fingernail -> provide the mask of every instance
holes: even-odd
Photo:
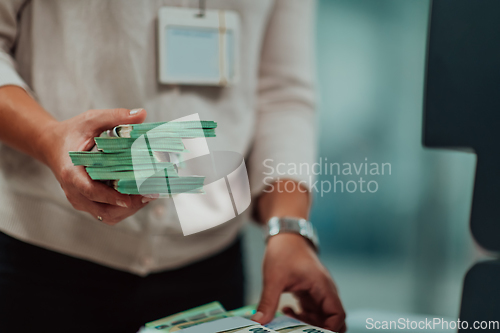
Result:
[[[134,115],[142,111],[143,110],[142,108],[138,108],[136,109],[130,110],[130,115]]]
[[[121,200],[117,200],[116,204],[121,207],[127,208],[128,207],[126,203],[125,202]]]
[[[147,203],[151,201],[155,200],[155,198],[145,197],[142,198],[142,203]]]
[[[263,313],[259,311],[260,312],[256,312],[252,317],[252,320],[257,321],[259,321],[264,315]]]

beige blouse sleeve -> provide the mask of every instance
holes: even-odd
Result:
[[[302,185],[308,187],[310,181],[308,172],[300,173],[299,166],[303,165],[302,171],[306,170],[304,163],[311,165],[314,161],[316,155],[314,69],[314,34],[315,0],[277,0],[270,16],[263,43],[259,71],[257,118],[255,140],[249,160],[249,169],[252,194],[257,196],[273,179],[284,178],[302,181]],[[296,166],[296,172],[292,169]]]
[[[22,87],[28,91],[28,86],[20,76],[16,70],[16,65],[12,55],[15,46],[18,23],[17,25],[18,14],[25,1],[26,0],[1,0],[0,3],[0,86],[10,85],[14,85]]]

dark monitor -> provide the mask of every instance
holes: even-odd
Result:
[[[485,249],[500,253],[500,0],[433,0],[431,6],[430,25],[428,42],[427,68],[424,110],[423,144],[428,147],[457,149],[464,148],[473,149],[477,155],[477,166],[471,215],[471,231],[477,242]]]
[[[433,0],[431,4],[424,108],[423,143],[425,147],[456,149],[472,149],[477,155],[477,163],[471,217],[471,232],[478,244],[489,251],[496,253],[500,252],[500,0]],[[500,260],[491,260],[476,264],[467,273],[464,284],[460,314],[460,319],[472,326],[475,321],[498,322],[500,311]],[[500,327],[481,328],[481,332],[500,332]],[[475,329],[462,327],[459,332],[467,332]]]

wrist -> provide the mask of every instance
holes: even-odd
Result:
[[[286,217],[284,216],[307,219],[309,214],[310,198],[309,192],[303,188],[303,186],[290,179],[282,180],[280,179],[273,183],[272,187],[265,190],[264,191],[259,198],[256,205],[256,216],[260,223],[265,224],[273,217]],[[295,191],[287,191],[286,183],[291,182],[297,183],[293,187]]]
[[[0,140],[8,145],[45,163],[43,143],[45,134],[57,121],[21,87],[10,85],[0,87]]]
[[[290,260],[297,262],[304,258],[318,258],[316,250],[308,240],[298,234],[288,233],[282,233],[269,238],[266,245],[266,255],[276,258],[281,261],[286,262]]]
[[[59,131],[60,133],[59,126],[60,122],[54,119],[48,119],[43,125],[39,127],[38,134],[35,134],[34,144],[33,149],[33,153],[34,157],[51,168],[52,168],[54,158],[57,153],[57,149],[55,149],[57,145],[63,143],[59,141],[65,138],[57,138]]]
[[[267,241],[267,246],[270,247],[277,246],[281,246],[285,244],[297,248],[303,247],[314,251],[314,249],[310,242],[302,236],[298,234],[290,233],[282,233],[269,237]]]

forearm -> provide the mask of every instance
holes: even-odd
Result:
[[[330,329],[336,332],[345,332],[345,313],[334,283],[327,270],[320,262],[310,242],[300,234],[283,232],[273,236],[268,239],[263,265],[263,290],[257,311],[252,319],[262,324],[267,323],[273,319],[278,308],[280,296],[283,292],[292,292],[299,302],[302,311],[298,313],[287,307],[283,309],[284,313],[305,322]],[[267,222],[271,216],[287,216],[303,218],[307,219],[310,205],[310,193],[291,180],[283,180],[272,184],[259,198],[256,206],[261,222]]]
[[[44,141],[44,133],[57,121],[32,98],[23,88],[15,86],[4,86],[0,88],[0,140],[8,145],[25,153],[45,163],[46,162],[41,149]]]
[[[256,206],[258,219],[260,223],[266,223],[272,216],[284,217],[284,216],[308,219],[310,206],[310,193],[302,186],[291,180],[286,179],[275,182],[272,187],[267,188],[259,197]],[[293,182],[293,187],[287,182]]]

